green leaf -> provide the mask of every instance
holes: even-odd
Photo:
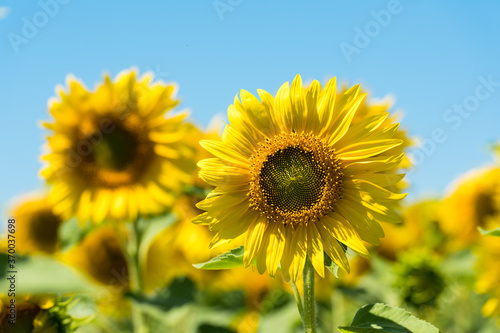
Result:
[[[212,270],[218,270],[235,268],[243,266],[243,261],[244,245],[240,246],[240,247],[233,249],[210,260],[206,262],[198,264],[194,264],[193,266],[199,269]]]
[[[496,236],[500,236],[500,228],[495,229],[491,230],[486,230],[480,227],[478,227],[478,229],[482,235]]]
[[[196,288],[193,282],[189,279],[185,277],[176,277],[170,285],[156,292],[155,297],[144,297],[143,295],[129,294],[127,296],[131,297],[135,302],[140,303],[146,306],[152,306],[164,311],[168,311],[176,307],[180,307],[195,301],[196,293]]]
[[[346,333],[440,333],[440,331],[434,326],[426,322],[415,317],[411,314],[403,309],[391,307],[385,304],[378,303],[376,304],[369,304],[362,307],[356,314],[350,326],[339,327],[339,331]]]
[[[338,278],[338,274],[339,266],[333,262],[329,256],[325,253],[324,256],[324,263],[326,268],[337,278]]]
[[[29,257],[16,257],[16,273],[6,273],[9,275],[15,275],[17,287],[16,294],[27,294],[74,293],[90,293],[97,290],[98,286],[87,280],[83,276],[54,258],[43,255],[34,255]],[[0,290],[9,290],[10,281],[3,277],[0,281]]]
[[[150,218],[143,218],[139,219],[138,223],[139,239],[140,243],[139,250],[139,256],[141,264],[141,268],[144,265],[150,245],[154,241],[155,237],[167,228],[177,221],[177,217],[174,213],[170,212],[156,217]]]
[[[58,232],[58,236],[61,244],[61,251],[64,252],[68,250],[77,244],[81,242],[86,235],[92,231],[93,227],[88,221],[84,226],[81,226],[76,218],[71,218],[63,223],[60,227]]]

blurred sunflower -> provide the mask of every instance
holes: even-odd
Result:
[[[17,244],[17,251],[22,254],[27,254],[43,252],[49,254],[56,252],[59,246],[58,237],[58,233],[62,220],[60,216],[54,213],[53,206],[49,201],[45,195],[37,195],[24,198],[21,202],[14,207],[10,214],[16,221],[17,226],[15,233]]]
[[[126,301],[124,296],[130,287],[130,282],[129,271],[125,255],[119,237],[119,232],[108,226],[99,226],[86,235],[79,243],[69,250],[59,256],[59,259],[68,265],[75,268],[91,281],[97,284],[96,288],[95,301],[98,308],[99,315],[105,315],[113,317],[125,317],[130,315],[130,302]],[[120,234],[125,234],[121,230]]]
[[[438,248],[442,240],[437,227],[438,211],[440,202],[436,200],[426,200],[416,203],[404,209],[402,215],[403,219],[403,223],[399,224],[384,224],[383,228],[386,236],[381,240],[381,244],[376,250],[381,256],[390,260],[396,260],[399,254],[404,251],[417,247]]]
[[[483,315],[489,317],[500,317],[500,287],[499,283],[500,279],[500,237],[486,236],[481,238],[480,245],[478,249],[478,262],[476,268],[478,275],[476,285],[476,290],[481,294],[488,294],[492,297],[483,305],[482,311]],[[500,326],[500,318],[498,322]]]
[[[441,271],[439,258],[425,249],[417,249],[406,252],[399,256],[399,260],[395,265],[394,269],[396,277],[396,286],[402,299],[407,303],[417,308],[421,308],[425,306],[434,306],[445,289],[446,285],[445,277]]]
[[[257,268],[260,274],[267,270],[272,277],[280,265],[286,280],[298,281],[308,256],[319,275],[324,277],[324,252],[343,269],[349,271],[349,265],[341,242],[361,255],[369,256],[363,241],[377,245],[384,234],[378,222],[400,222],[401,218],[388,207],[406,196],[385,189],[400,181],[404,176],[380,173],[399,167],[404,154],[385,156],[379,154],[402,144],[403,140],[393,139],[397,125],[385,128],[380,127],[386,117],[382,115],[371,116],[352,126],[352,120],[365,95],[359,93],[359,85],[337,95],[336,78],[330,80],[324,90],[316,80],[307,89],[303,88],[301,77],[297,75],[290,88],[287,81],[279,90],[275,98],[263,90],[258,90],[261,101],[245,90],[240,91],[241,103],[237,96],[227,112],[230,124],[226,126],[221,141],[205,140],[199,143],[217,157],[200,161],[200,177],[208,183],[217,187],[197,207],[206,211],[192,221],[198,224],[207,224],[217,233],[211,243],[211,247],[226,243],[246,233],[244,261],[248,267],[257,256]]]
[[[351,287],[351,288],[357,286],[361,278],[371,271],[371,262],[366,258],[359,256],[354,256],[350,261],[350,270],[349,275],[339,271],[339,279],[334,283],[339,283],[344,286]],[[328,297],[332,293],[327,293]]]
[[[174,195],[189,178],[184,171],[191,163],[186,159],[190,154],[181,141],[185,136],[183,123],[186,113],[171,115],[170,110],[179,103],[175,98],[176,86],[159,82],[152,83],[153,77],[150,73],[136,80],[136,71],[121,72],[114,81],[107,75],[94,92],[88,91],[76,78],[68,78],[68,92],[58,88],[59,97],[49,100],[49,111],[55,122],[44,122],[43,126],[53,132],[48,138],[48,153],[41,158],[48,162],[41,174],[52,187],[50,195],[56,213],[68,217],[75,214],[82,223],[91,220],[97,223],[107,219],[134,221],[140,215],[160,214],[172,205]]]
[[[478,227],[486,229],[493,229],[500,226],[500,168],[496,167],[490,167],[471,171],[457,180],[450,194],[444,199],[439,212],[439,223],[443,232],[451,238],[449,243],[451,248],[462,248],[477,240],[479,236]]]
[[[114,286],[123,289],[128,288],[129,278],[127,264],[117,233],[114,229],[108,226],[104,226],[98,228],[87,234],[81,242],[67,252],[61,255],[61,259],[65,262],[81,271],[88,276],[94,281],[107,286]]]
[[[24,296],[16,298],[15,309],[15,325],[8,322],[11,320],[10,300],[7,298],[0,298],[0,332],[5,333],[48,333],[73,332],[80,326],[90,321],[93,317],[78,318],[72,317],[68,312],[74,299],[70,298],[64,301],[60,298],[56,298],[48,296]]]

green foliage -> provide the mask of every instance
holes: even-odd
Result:
[[[403,309],[391,307],[385,304],[379,303],[363,306],[356,314],[351,324],[348,326],[339,327],[339,331],[346,333],[439,333],[440,331],[432,325],[415,317]]]
[[[54,258],[41,255],[34,255],[29,257],[17,257],[16,268],[18,273],[17,277],[23,282],[17,284],[16,294],[21,295],[31,294],[38,295],[43,294],[83,293],[96,291],[96,286],[87,280],[82,276],[75,273],[76,272]],[[0,290],[8,290],[9,282],[6,278],[0,281]]]
[[[79,298],[69,297],[57,297],[54,301],[54,305],[47,310],[40,313],[44,317],[44,320],[37,319],[43,323],[43,327],[39,329],[41,332],[50,331],[57,328],[58,333],[59,332],[71,333],[76,332],[79,327],[92,321],[94,317],[94,313],[89,313],[83,316],[76,317],[71,314],[71,310],[80,300]]]
[[[137,225],[138,241],[140,245],[139,250],[139,258],[141,266],[142,266],[146,259],[149,248],[151,244],[157,235],[176,221],[178,216],[171,212],[164,215],[152,218],[143,218],[139,219]]]
[[[71,218],[65,222],[59,227],[58,236],[59,240],[61,244],[61,251],[64,252],[68,250],[82,241],[85,237],[92,229],[92,225],[89,223],[82,227],[76,218]]]
[[[196,288],[193,282],[189,279],[185,277],[177,277],[170,285],[156,292],[156,294],[152,297],[147,298],[139,295],[129,294],[133,301],[144,304],[142,306],[152,306],[164,311],[168,311],[173,308],[185,305],[195,301],[196,293]]]
[[[500,238],[500,228],[498,228],[491,230],[486,230],[480,227],[478,227],[479,230],[482,235],[497,236],[499,236]]]
[[[235,268],[243,266],[243,262],[244,246],[240,246],[240,247],[233,249],[210,260],[206,262],[198,264],[194,264],[195,267],[199,269],[212,270],[218,270]]]

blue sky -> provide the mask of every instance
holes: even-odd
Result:
[[[86,1],[68,0],[12,1],[0,2],[0,98],[2,147],[0,209],[5,214],[10,199],[26,192],[43,188],[43,181],[37,176],[41,165],[39,157],[46,132],[39,127],[40,120],[48,120],[47,100],[54,95],[55,85],[64,84],[67,73],[72,73],[92,88],[106,71],[114,75],[135,65],[141,72],[152,70],[161,80],[178,82],[181,107],[190,109],[193,121],[205,127],[216,113],[223,114],[240,88],[255,92],[260,87],[274,94],[282,83],[300,73],[305,81],[316,79],[323,83],[334,75],[344,82],[362,83],[377,99],[389,94],[396,98],[395,107],[405,113],[402,124],[413,136],[420,137],[425,146],[413,152],[418,164],[408,176],[411,183],[409,202],[433,194],[441,194],[452,180],[469,169],[494,162],[489,146],[499,140],[500,108],[500,1],[457,2],[453,1],[305,1],[194,0],[188,1]]]

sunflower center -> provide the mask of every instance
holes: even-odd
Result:
[[[476,199],[476,206],[475,212],[476,218],[480,226],[484,227],[487,223],[488,218],[497,215],[499,212],[495,204],[494,199],[494,193],[487,193],[481,192],[483,193],[479,193]]]
[[[87,269],[96,279],[105,284],[109,284],[121,287],[128,283],[128,272],[126,260],[123,254],[119,241],[112,231],[104,228],[99,231],[88,238],[84,244],[85,254],[87,258]]]
[[[263,164],[261,171],[260,185],[263,193],[268,205],[277,207],[284,211],[298,211],[313,207],[321,198],[323,190],[326,174],[320,165],[314,160],[314,155],[311,151],[307,152],[300,147],[288,147],[282,150],[279,150],[269,157]]]
[[[341,197],[343,175],[340,163],[336,157],[334,149],[327,145],[325,141],[315,136],[311,133],[283,133],[266,140],[251,158],[252,180],[250,184],[250,204],[252,208],[261,212],[270,220],[293,224],[313,221],[333,210],[337,201]]]
[[[53,253],[57,248],[58,234],[58,230],[61,223],[61,218],[57,216],[50,210],[43,210],[38,213],[33,219],[32,227],[30,230],[30,236],[33,241],[42,249],[46,252]]]
[[[129,115],[124,119],[112,117],[99,119],[83,124],[80,135],[80,139],[76,145],[75,149],[83,158],[82,171],[85,178],[94,185],[112,188],[130,184],[136,182],[143,174],[154,156],[153,145],[148,136],[148,131],[139,118],[133,115]],[[108,121],[107,126],[102,128],[96,125],[104,120]]]
[[[20,302],[19,305],[16,301],[16,316],[15,325],[10,324],[9,321],[11,318],[8,311],[2,311],[0,314],[0,326],[1,332],[9,333],[12,332],[32,332],[34,328],[34,321],[37,315],[42,309],[37,305],[26,302]]]
[[[135,154],[137,147],[137,141],[135,137],[125,130],[117,127],[112,132],[104,134],[103,137],[102,142],[96,145],[93,151],[93,158],[96,164],[97,165],[103,168],[115,170],[123,170],[134,161]]]

